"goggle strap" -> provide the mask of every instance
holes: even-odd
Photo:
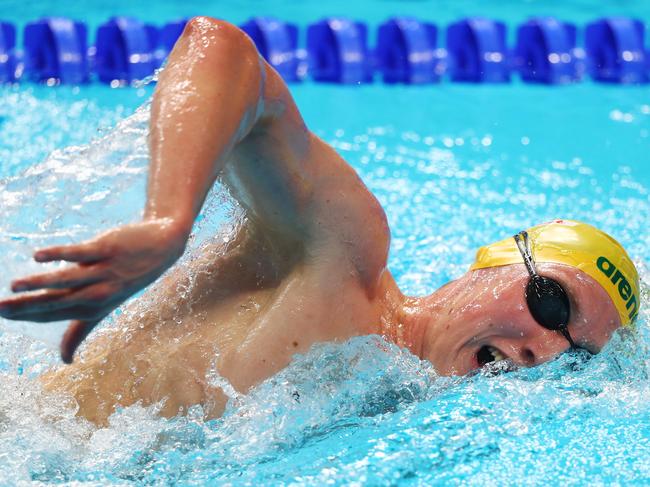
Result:
[[[576,349],[578,348],[574,342],[568,331],[568,329],[566,325],[565,325],[558,329],[559,330],[569,343],[572,349]]]
[[[526,231],[522,231],[513,237],[521,254],[525,264],[528,271],[531,276],[536,276],[537,274],[529,239]]]

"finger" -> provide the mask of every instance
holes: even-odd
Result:
[[[73,262],[85,263],[97,261],[107,257],[107,250],[94,241],[84,243],[61,246],[55,246],[39,250],[35,252],[34,257],[36,261],[41,263],[62,260]]]
[[[0,301],[0,316],[14,320],[14,316],[30,309],[50,309],[45,305],[54,303],[72,292],[67,289],[55,290],[50,290],[40,291],[11,297]]]
[[[85,321],[81,320],[74,320],[69,326],[63,336],[60,348],[61,353],[61,357],[64,363],[71,364],[73,360],[73,356],[76,350],[83,341],[97,324],[100,320]]]
[[[0,316],[14,320],[45,322],[67,319],[88,319],[93,318],[102,313],[106,302],[114,293],[112,286],[104,282],[77,289],[70,289],[37,291],[0,301]]]
[[[46,288],[54,289],[71,288],[75,288],[86,285],[92,284],[101,280],[105,275],[105,266],[93,265],[91,266],[79,266],[71,267],[57,271],[34,275],[12,281],[11,288],[13,292],[18,292],[31,291]]]
[[[94,320],[99,314],[104,312],[103,309],[99,310],[85,306],[70,306],[64,308],[56,309],[52,311],[32,311],[21,314],[14,315],[8,318],[15,321],[26,321],[38,323],[46,323],[78,319],[87,320]]]

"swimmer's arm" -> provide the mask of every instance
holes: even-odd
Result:
[[[166,219],[187,236],[208,192],[221,172],[234,146],[247,136],[263,111],[263,64],[254,45],[244,33],[228,23],[198,16],[191,20],[171,53],[167,66],[161,74],[152,105],[149,142],[151,153],[145,220]]]
[[[199,17],[189,23],[170,57],[168,65],[161,77],[153,100],[150,139],[151,163],[147,202],[143,221],[114,229],[81,244],[53,247],[36,252],[34,257],[38,262],[66,261],[75,264],[63,269],[16,280],[11,284],[14,292],[29,292],[0,301],[0,316],[15,320],[45,322],[72,319],[61,344],[62,360],[70,363],[74,352],[94,326],[130,296],[154,281],[182,255],[195,217],[234,145],[247,135],[257,120],[262,100],[263,81],[259,58],[252,42],[238,29],[226,23]]]
[[[353,170],[330,148],[307,130],[285,85],[277,74],[260,59],[251,40],[231,24],[199,17],[189,23],[170,56],[169,64],[162,74],[153,100],[150,137],[151,161],[147,200],[143,221],[113,229],[84,243],[49,248],[36,252],[35,259],[40,262],[66,261],[74,264],[59,270],[16,280],[12,284],[12,291],[27,293],[0,301],[0,315],[9,319],[44,322],[72,319],[61,344],[62,359],[70,363],[74,352],[94,326],[128,298],[155,280],[182,255],[194,220],[216,178],[222,173],[231,192],[265,227],[289,237],[278,242],[318,242],[313,254],[334,256],[345,253],[367,285],[375,282],[385,266],[388,238],[385,215]]]

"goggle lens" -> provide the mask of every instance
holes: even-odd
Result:
[[[570,314],[570,306],[567,294],[558,282],[552,279],[538,275],[531,277],[526,288],[526,298],[527,304],[535,320],[544,327],[551,330],[559,330],[569,322]]]
[[[540,325],[549,330],[558,331],[568,340],[572,348],[577,348],[567,329],[570,317],[570,302],[567,294],[563,287],[555,280],[537,274],[530,244],[527,232],[522,231],[514,237],[530,276],[526,289],[525,296],[528,308],[534,318]]]

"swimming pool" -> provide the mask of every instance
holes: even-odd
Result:
[[[224,418],[205,423],[198,408],[187,417],[165,420],[137,405],[114,414],[109,428],[96,430],[76,419],[69,404],[43,397],[30,378],[58,359],[47,343],[56,343],[60,326],[0,323],[0,479],[8,484],[29,481],[104,484],[355,484],[580,484],[641,483],[650,479],[650,404],[648,310],[645,306],[632,336],[618,337],[599,355],[588,360],[568,354],[540,367],[501,375],[486,373],[467,378],[439,378],[427,364],[370,336],[341,345],[320,345],[245,397],[234,397]],[[307,83],[291,87],[309,126],[333,146],[353,165],[387,210],[393,236],[389,265],[406,293],[425,294],[465,271],[477,247],[538,222],[564,216],[594,223],[619,239],[639,266],[647,304],[650,255],[650,171],[647,164],[650,129],[650,97],[647,87],[617,87],[590,83],[561,87],[529,86],[516,81],[506,86],[444,84],[416,87],[384,86],[340,87]],[[42,244],[83,238],[115,224],[137,218],[142,207],[146,160],[146,107],[119,124],[150,96],[151,88],[116,90],[97,85],[76,88],[0,87],[0,244],[4,274],[0,289],[5,294],[10,278],[37,268],[27,260],[30,250]],[[513,25],[532,14],[551,13],[579,23],[611,12],[650,18],[650,8],[638,1],[623,4],[486,2],[328,3],[326,12],[317,3],[233,2],[206,8],[197,3],[161,2],[156,9],[130,3],[23,6],[6,0],[0,4],[17,24],[52,12],[82,18],[95,25],[117,11],[159,22],[190,13],[207,13],[240,22],[253,13],[268,13],[304,24],[325,14],[345,12],[375,25],[395,12],[418,15],[443,25],[467,13],[496,16]],[[237,209],[217,188],[203,211],[192,248],[229,223]]]

